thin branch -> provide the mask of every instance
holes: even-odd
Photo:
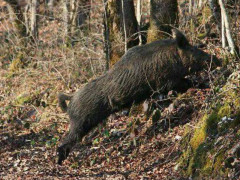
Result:
[[[124,2],[123,1],[125,0],[121,0],[122,6],[123,21],[124,33],[124,39],[125,37],[124,41],[125,47],[125,52],[127,52],[127,37],[126,26],[125,17],[124,6]]]
[[[221,28],[222,42],[222,48],[225,48],[226,47],[226,43],[225,30],[225,23],[223,15],[223,13],[221,13]]]
[[[103,21],[104,25],[104,44],[105,48],[106,62],[106,71],[109,70],[110,56],[110,46],[109,33],[108,20],[109,16],[107,10],[107,0],[103,0],[104,8],[104,19],[103,17],[104,23]]]
[[[229,21],[228,16],[226,10],[224,6],[223,0],[219,0],[219,4],[221,9],[222,18],[224,19],[225,28],[226,32],[227,40],[231,50],[231,52],[230,50],[231,54],[235,54],[235,48],[233,40],[231,35]]]
[[[138,0],[137,3],[137,14],[138,28],[139,43],[139,45],[142,45],[142,36],[140,32],[141,31],[141,27],[142,13],[142,0]]]

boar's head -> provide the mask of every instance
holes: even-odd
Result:
[[[182,62],[185,68],[189,70],[189,73],[197,72],[204,69],[215,68],[220,65],[220,61],[216,58],[216,56],[208,54],[205,52],[194,46],[190,45],[188,41],[184,35],[179,31],[176,29],[172,29],[172,33],[174,38],[175,38],[177,44],[179,55],[181,56]]]

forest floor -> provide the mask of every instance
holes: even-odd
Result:
[[[177,179],[181,177],[178,166],[178,160],[182,153],[180,149],[181,142],[186,128],[194,127],[195,120],[198,118],[198,112],[203,106],[204,101],[210,92],[209,89],[189,89],[187,93],[187,97],[192,97],[187,101],[178,102],[178,107],[174,106],[171,99],[166,103],[159,103],[162,115],[160,119],[154,120],[152,116],[147,117],[140,111],[130,110],[131,115],[125,116],[120,112],[109,117],[107,121],[102,124],[85,137],[82,144],[78,144],[69,157],[61,166],[56,163],[57,160],[56,149],[62,136],[67,132],[69,126],[69,122],[67,114],[63,113],[57,104],[57,92],[62,91],[64,84],[62,77],[65,77],[64,71],[60,62],[52,62],[48,64],[48,68],[43,68],[42,62],[37,64],[33,62],[24,68],[21,68],[13,74],[9,73],[9,69],[2,68],[0,71],[1,100],[0,105],[1,109],[0,140],[0,151],[1,155],[0,164],[0,175],[1,179]],[[76,85],[79,87],[83,85]]]

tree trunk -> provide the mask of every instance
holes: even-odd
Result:
[[[219,0],[219,4],[221,9],[221,13],[222,21],[223,25],[222,26],[223,30],[222,37],[224,37],[224,28],[225,26],[226,35],[231,54],[233,54],[234,56],[235,52],[235,47],[231,34],[230,26],[229,21],[229,19],[224,5],[223,0]],[[224,47],[227,44],[223,44]]]
[[[23,0],[9,1],[11,0],[5,2],[8,2],[8,10],[10,14],[10,19],[14,21],[14,25],[17,32],[17,35],[19,39],[28,37],[30,36],[32,40],[36,40],[38,35],[37,20],[37,7],[38,3],[37,0]]]
[[[13,0],[6,0],[6,1],[8,4],[8,10],[10,15],[11,13],[11,17],[10,18],[14,20],[14,26],[16,30],[16,33],[19,39],[20,38],[27,37],[27,31],[26,27],[24,23],[24,18],[23,7],[27,4],[20,4],[21,1]]]
[[[75,36],[77,31],[81,29],[82,26],[85,22],[89,16],[90,12],[90,9],[91,5],[90,0],[61,0],[62,11],[63,29],[63,36],[66,37],[71,38]]]
[[[55,0],[48,0],[47,5],[47,11],[46,11],[48,16],[49,16],[51,20],[53,17],[53,8]]]
[[[109,38],[110,37],[109,32],[108,22],[107,21],[109,17],[108,18],[109,13],[107,11],[107,0],[103,0],[104,10],[103,22],[104,26],[104,50],[106,57],[106,63],[105,70],[107,71],[109,70],[110,54],[110,50],[111,46]]]
[[[171,32],[172,27],[176,27],[178,23],[178,7],[177,0],[151,0],[150,3],[151,8],[150,11],[150,26],[148,32],[148,40],[146,41],[151,42],[159,39],[163,39],[165,38],[170,36],[168,35],[172,33]]]
[[[30,8],[31,6],[30,10],[31,8],[30,12],[31,10],[30,17],[30,35],[32,39],[32,40],[36,41],[38,37],[38,31],[37,16],[38,18],[37,13],[37,8],[38,4],[37,0],[31,0],[31,4]]]
[[[89,18],[91,5],[91,0],[80,0],[78,4],[78,8],[76,16],[76,24],[79,28],[80,27],[86,22],[86,20]]]
[[[71,34],[73,35],[78,30],[83,29],[84,26],[83,26],[86,21],[88,18],[90,14],[91,5],[91,1],[89,0],[71,0],[70,3],[70,19],[69,17],[71,24]]]
[[[68,10],[68,0],[61,0],[62,12],[62,17],[63,23],[62,21],[63,31],[63,38],[66,39],[68,38],[69,27],[69,23]]]
[[[110,66],[114,65],[121,57],[125,52],[125,43],[126,45],[127,50],[128,49],[139,44],[137,43],[139,42],[137,33],[138,31],[138,25],[135,14],[134,4],[133,0],[109,0],[108,3],[107,9],[108,15],[107,23],[109,28],[110,36],[109,38],[111,43],[110,64]]]
[[[139,35],[138,33],[139,39],[139,45],[142,45],[142,36],[140,30],[141,32],[142,22],[142,0],[138,0],[137,3],[137,17],[138,27],[138,31]]]
[[[208,3],[212,12],[214,19],[217,25],[217,30],[220,34],[221,20],[221,13],[220,6],[218,4],[217,0],[208,0]]]

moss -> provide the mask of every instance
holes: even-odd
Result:
[[[212,12],[209,6],[204,6],[203,11],[202,9],[203,18],[203,22],[201,22],[205,24],[206,22],[207,20],[208,22],[208,18],[212,15]]]
[[[210,175],[213,169],[216,169],[215,165],[216,166],[217,166],[224,160],[217,156],[217,160],[213,163],[213,159],[209,158],[215,153],[214,146],[214,141],[213,141],[207,137],[215,137],[218,133],[218,123],[221,119],[221,115],[222,116],[229,114],[229,106],[224,106],[222,107],[216,107],[209,116],[207,112],[201,119],[198,124],[198,128],[195,129],[192,137],[190,140],[190,149],[192,149],[192,151],[187,150],[183,155],[181,161],[181,166],[187,166],[187,168],[185,168],[185,174],[190,175],[196,176],[197,177],[201,175],[201,176]]]
[[[226,177],[231,170],[231,159],[226,159],[229,155],[228,153],[238,141],[240,134],[239,125],[240,127],[240,91],[239,87],[240,81],[240,72],[235,72],[229,77],[227,82],[225,86],[218,91],[218,95],[214,101],[210,105],[211,108],[200,118],[194,130],[187,128],[183,138],[184,141],[181,141],[181,147],[183,150],[183,154],[179,160],[179,164],[182,169],[183,174],[189,177],[190,175],[194,179],[203,179],[206,177]]]
[[[231,109],[232,109],[228,103],[227,103],[219,109],[218,114],[220,117],[224,117],[225,116],[229,117],[231,113]]]
[[[200,126],[200,129],[196,130],[193,137],[190,141],[190,144],[193,149],[196,150],[201,143],[203,143],[206,138],[206,127],[204,124],[201,128]]]
[[[212,170],[213,160],[211,157],[211,153],[210,156],[209,154],[207,158],[206,156],[206,164],[205,162],[203,169],[202,167],[203,171],[203,175],[204,174],[208,175],[211,174]]]
[[[26,103],[31,101],[32,97],[28,94],[21,94],[18,96],[17,97],[15,101],[15,104],[20,105],[22,105]]]
[[[200,172],[198,172],[202,170],[200,169],[203,169],[206,163],[207,159],[207,150],[209,149],[209,145],[205,143],[201,143],[197,148],[194,153],[194,157],[191,159],[188,170],[188,174],[190,174],[194,173],[195,175],[199,175]]]
[[[178,161],[178,163],[183,170],[185,175],[189,175],[186,173],[189,166],[190,161],[190,157],[192,156],[190,156],[192,153],[190,148],[187,148],[187,150],[182,152],[182,156],[181,157]]]
[[[218,154],[215,158],[215,162],[213,166],[214,170],[214,172],[218,173],[220,170],[221,168],[222,170],[222,164],[225,158],[224,151],[223,150],[219,153]]]
[[[207,132],[208,136],[211,135],[209,136],[213,136],[217,135],[218,131],[217,130],[218,123],[220,120],[220,118],[217,112],[215,110],[209,117],[207,120]]]
[[[12,60],[12,62],[9,66],[9,71],[12,72],[18,71],[21,67],[22,69],[24,65],[23,61],[24,57],[24,54],[23,53],[19,53],[16,57],[16,58]]]
[[[190,144],[194,151],[203,143],[208,135],[216,135],[217,131],[217,124],[219,120],[219,117],[216,112],[214,112],[210,115],[205,114],[202,119],[201,118],[199,125],[198,123],[199,128],[196,129],[192,138],[190,141]]]
[[[162,33],[158,30],[158,28],[156,24],[155,24],[151,21],[150,20],[150,25],[149,29],[147,33],[147,38],[148,36],[147,41],[149,43],[160,39],[164,39],[166,37],[162,35],[164,34]]]
[[[240,111],[238,111],[235,116],[233,121],[231,122],[230,127],[233,128],[239,125],[240,123]]]
[[[226,133],[228,133],[229,128],[235,128],[237,133],[235,134],[236,138],[240,135],[240,130],[236,130],[240,123],[240,103],[239,90],[236,88],[231,88],[233,83],[229,83],[222,89],[222,93],[218,100],[212,103],[211,107],[214,107],[203,115],[196,126],[196,127],[191,133],[191,130],[187,129],[188,133],[184,135],[189,138],[189,133],[193,134],[192,135],[189,142],[190,142],[186,151],[184,151],[180,159],[180,166],[182,166],[183,174],[190,176],[198,178],[216,176],[224,177],[228,174],[228,169],[222,166],[227,156],[226,152],[227,153],[231,146],[222,144],[221,143],[217,145],[215,143],[218,139],[216,135],[221,136]],[[230,120],[219,124],[223,117],[230,118]],[[185,146],[181,146],[186,149],[187,140],[186,142],[180,142]]]
[[[240,136],[240,128],[237,132],[237,135]]]

